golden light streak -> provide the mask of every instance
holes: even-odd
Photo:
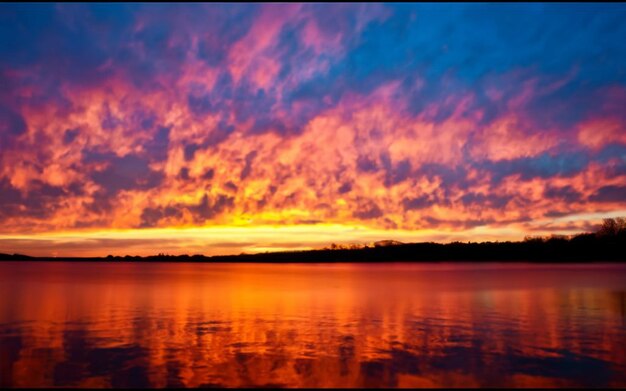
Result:
[[[472,241],[520,240],[528,234],[529,227],[534,229],[533,235],[549,235],[555,232],[549,228],[552,223],[573,223],[591,220],[600,222],[602,218],[626,215],[626,210],[603,213],[583,214],[533,222],[526,225],[511,225],[503,227],[480,226],[465,230],[445,231],[438,229],[407,230],[399,229],[377,229],[362,225],[319,224],[309,225],[248,225],[243,222],[238,225],[216,225],[200,227],[178,227],[134,229],[117,229],[82,231],[70,231],[43,233],[37,235],[21,234],[0,235],[0,252],[12,253],[16,244],[29,242],[24,251],[27,255],[46,256],[52,253],[59,257],[67,256],[146,255],[165,253],[172,255],[190,254],[225,255],[271,251],[292,251],[327,248],[333,243],[344,244],[372,245],[379,240],[394,240],[407,243],[433,241],[437,242]],[[581,229],[571,228],[560,231],[569,234],[579,233]]]

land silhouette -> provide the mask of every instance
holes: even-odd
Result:
[[[0,261],[62,261],[153,262],[248,262],[271,263],[315,263],[338,262],[505,262],[538,262],[542,263],[563,262],[626,262],[626,218],[606,218],[596,232],[582,233],[570,236],[554,235],[547,237],[526,237],[523,241],[511,242],[455,242],[444,244],[432,242],[410,243],[403,243],[391,240],[382,240],[370,246],[344,245],[331,244],[328,248],[316,250],[272,252],[249,254],[209,256],[199,255],[167,255],[162,253],[151,256],[139,256],[73,257],[54,258],[50,257],[33,257],[21,254],[0,254]]]

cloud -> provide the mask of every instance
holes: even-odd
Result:
[[[6,107],[0,106],[0,151],[10,147],[12,145],[16,138],[25,133],[27,129],[26,123],[23,117],[18,113]]]
[[[198,205],[189,207],[189,209],[194,215],[195,220],[201,223],[209,219],[222,212],[226,209],[233,206],[234,202],[233,198],[221,194],[211,199],[205,194]]]
[[[582,198],[582,194],[577,191],[571,186],[568,185],[563,187],[558,187],[548,186],[544,189],[544,193],[543,193],[546,198],[552,198],[565,200],[568,203],[580,201]]]
[[[167,159],[167,155],[168,153],[170,128],[164,127],[159,127],[151,140],[145,144],[144,143],[144,148],[148,157],[152,160],[157,161],[162,161]]]
[[[91,175],[91,179],[109,194],[113,195],[122,190],[148,190],[157,187],[163,180],[164,176],[161,172],[152,170],[149,166],[149,162],[135,155],[126,155],[121,157],[111,154],[101,154],[96,152],[94,153],[86,153],[83,163],[104,163],[105,169],[94,171]]]
[[[537,156],[495,161],[486,161],[479,165],[488,169],[487,170],[493,173],[492,180],[497,183],[507,176],[518,175],[523,179],[529,179],[537,177],[544,178],[548,178],[558,176],[569,176],[579,172],[585,167],[588,161],[585,155],[581,153],[576,153],[572,154],[566,153],[556,155],[552,155],[547,152]]]
[[[10,183],[6,179],[2,178],[0,181],[0,215],[5,217],[17,213],[22,202],[21,194],[18,189],[12,187]]]
[[[242,223],[295,225],[305,222],[367,226],[372,229],[437,229],[442,231],[483,226],[511,229],[527,220],[626,208],[621,192],[626,184],[626,119],[623,108],[626,100],[626,45],[615,37],[626,35],[624,4],[496,4],[334,4],[171,4],[148,6],[140,4],[66,4],[50,5],[6,4],[0,14],[0,72],[0,189],[3,206],[0,222],[5,232],[95,228],[112,229]]]
[[[383,216],[383,212],[378,205],[372,202],[367,202],[363,205],[359,206],[357,210],[353,212],[353,216],[359,219],[367,220],[371,219],[375,219]]]
[[[623,203],[626,199],[626,186],[616,186],[611,185],[602,187],[595,193],[590,197],[589,197],[591,201],[611,203]]]
[[[402,200],[402,204],[405,210],[411,210],[427,208],[434,203],[428,195],[418,197],[414,198],[405,198]]]
[[[504,208],[511,201],[511,197],[492,195],[488,195],[477,193],[469,193],[469,192],[460,197],[461,202],[466,205],[477,205],[482,207],[487,206],[495,209]]]
[[[156,227],[160,220],[166,218],[173,218],[177,219],[182,217],[182,212],[178,208],[169,206],[164,208],[159,207],[155,208],[145,208],[141,215],[141,221],[140,226],[141,228],[150,227]]]

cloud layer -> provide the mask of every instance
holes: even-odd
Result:
[[[626,209],[626,25],[626,6],[619,4],[394,5],[390,4],[186,4],[2,4],[0,15],[0,228],[3,235],[69,231],[234,225],[272,225],[331,224],[368,226],[372,229],[458,231],[476,228],[533,230],[539,220],[549,226],[556,217],[589,213],[609,213]],[[579,229],[589,222],[578,220]]]

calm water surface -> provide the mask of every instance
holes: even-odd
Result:
[[[0,387],[78,386],[83,387],[200,387],[223,386],[346,387],[565,386],[626,386],[626,266],[413,264],[141,264],[0,262]]]

